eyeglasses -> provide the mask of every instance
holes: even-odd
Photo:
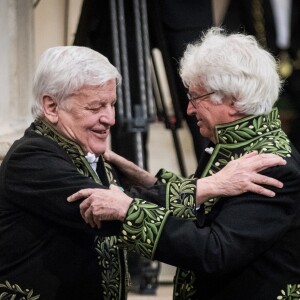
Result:
[[[188,93],[187,94],[188,101],[192,103],[190,104],[192,104],[194,108],[196,108],[196,104],[195,101],[201,99],[205,98],[210,95],[215,93],[213,92],[211,92],[206,94],[198,96],[197,95],[193,96]]]

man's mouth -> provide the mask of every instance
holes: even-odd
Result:
[[[102,138],[103,136],[106,137],[109,133],[109,129],[105,129],[107,130],[92,130],[92,132],[96,134],[101,136]]]

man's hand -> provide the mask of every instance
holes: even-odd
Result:
[[[104,153],[103,157],[108,161],[118,168],[118,170],[122,172],[132,185],[136,185],[148,188],[154,185],[157,179],[157,178],[147,171],[141,168],[132,162],[119,155],[112,151],[108,149]]]
[[[100,189],[96,188],[92,189],[83,189],[75,193],[67,198],[68,202],[73,202],[79,200],[85,199],[80,205],[80,212],[85,222],[89,224],[93,227],[97,226],[99,229],[101,220],[118,220],[123,221],[125,218],[130,205],[132,201],[132,199],[124,193],[117,187],[113,185],[110,185],[110,189]]]
[[[270,167],[281,165],[285,165],[286,161],[282,158],[274,154],[259,154],[256,152],[251,152],[253,153],[247,154],[240,158],[229,162],[221,171],[211,176],[197,180],[197,204],[200,204],[211,198],[219,196],[235,196],[247,192],[251,192],[274,198],[275,192],[265,188],[260,185],[266,185],[273,186],[277,188],[282,188],[283,184],[279,181],[273,178],[258,174],[258,172]]]

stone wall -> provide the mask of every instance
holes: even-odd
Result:
[[[72,44],[76,30],[82,4],[82,0],[45,0],[41,1],[25,0],[0,0],[0,35],[1,39],[0,56],[0,64],[1,68],[0,77],[0,163],[13,141],[21,136],[32,120],[30,109],[32,101],[32,82],[33,72],[40,55],[46,48],[59,45]],[[34,7],[34,3],[39,4]]]
[[[34,64],[34,48],[33,25],[33,12],[31,0],[5,0],[0,2],[0,34],[1,38],[0,61],[1,68],[0,83],[0,97],[1,101],[0,114],[0,161],[2,160],[12,142],[22,134],[24,130],[28,125],[30,118],[31,95],[32,79],[32,72]]]

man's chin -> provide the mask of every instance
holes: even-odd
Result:
[[[199,131],[200,135],[205,138],[209,138],[209,135],[206,133],[208,132],[200,128]]]
[[[91,148],[91,151],[89,151],[93,153],[97,156],[99,156],[104,154],[107,148],[108,147],[104,146],[102,147],[97,147]]]

